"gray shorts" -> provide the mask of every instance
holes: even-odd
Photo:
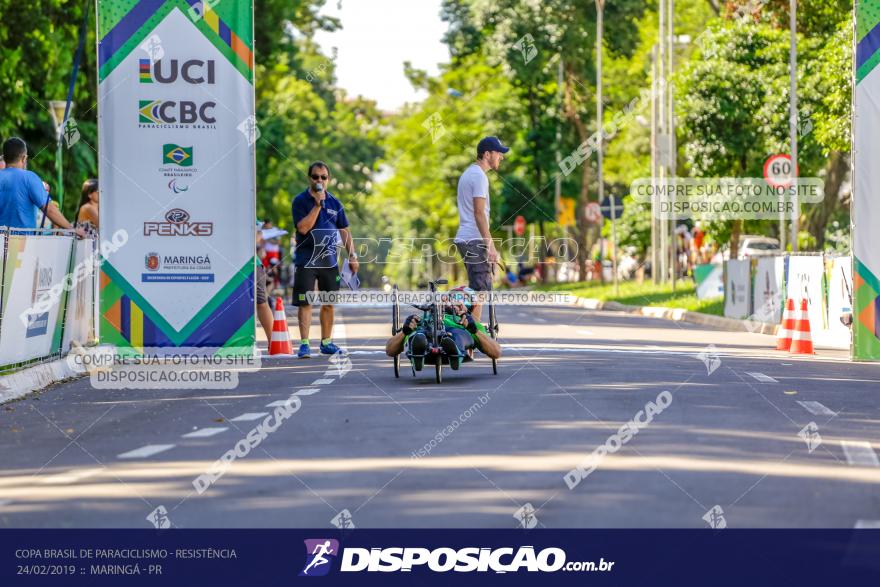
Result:
[[[491,291],[493,280],[493,266],[488,260],[488,246],[483,240],[474,240],[465,242],[456,242],[455,244],[465,264],[469,282],[469,287],[476,291]]]

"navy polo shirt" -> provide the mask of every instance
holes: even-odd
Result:
[[[339,200],[328,191],[324,203],[324,207],[320,211],[316,223],[308,233],[302,234],[297,229],[295,237],[296,246],[294,258],[294,264],[299,267],[333,268],[337,266],[337,254],[338,230],[347,228],[349,224],[343,206]],[[310,192],[306,190],[295,197],[292,203],[292,213],[295,226],[312,211],[317,204]]]

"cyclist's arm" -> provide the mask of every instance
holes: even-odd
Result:
[[[479,350],[490,358],[495,359],[500,358],[502,353],[501,348],[497,341],[479,329],[475,335],[477,339],[476,343]]]
[[[405,334],[401,331],[391,337],[386,344],[386,354],[391,357],[393,357],[403,352],[404,344]]]

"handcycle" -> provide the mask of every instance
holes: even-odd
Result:
[[[443,350],[440,344],[440,340],[446,332],[443,322],[443,307],[437,295],[437,285],[448,285],[447,279],[435,279],[419,285],[419,287],[428,287],[431,294],[431,302],[423,305],[409,304],[423,313],[421,323],[429,344],[424,354],[420,355],[412,355],[405,346],[403,353],[396,354],[393,358],[394,373],[396,378],[400,378],[400,355],[405,353],[410,362],[412,373],[415,378],[417,372],[416,363],[427,364],[434,364],[436,381],[439,385],[442,381],[442,366],[450,364],[450,358]],[[392,285],[392,337],[401,331],[399,293],[397,285]],[[487,329],[489,336],[493,339],[498,339],[499,327],[491,294],[488,306],[489,324]],[[497,359],[491,358],[493,374],[498,375]]]

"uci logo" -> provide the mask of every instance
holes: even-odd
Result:
[[[140,83],[153,83],[170,84],[175,82],[179,78],[187,83],[196,85],[201,84],[213,85],[215,81],[215,60],[204,61],[196,59],[180,62],[176,59],[164,60],[139,59],[139,77]]]

